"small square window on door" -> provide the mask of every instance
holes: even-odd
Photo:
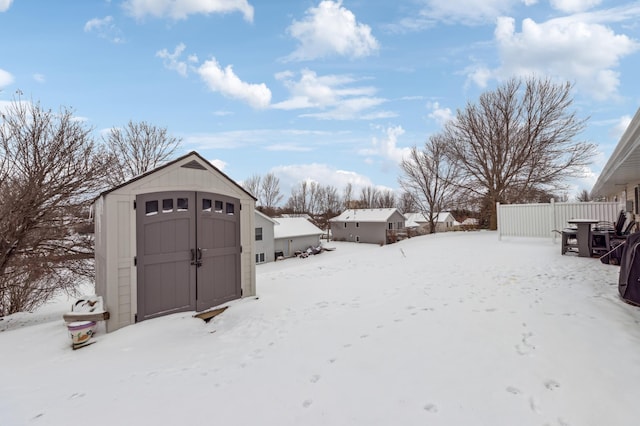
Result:
[[[177,198],[177,211],[179,212],[183,212],[188,211],[188,198]]]
[[[158,200],[149,200],[151,201],[146,201],[145,206],[145,212],[146,216],[150,216],[158,214],[158,209],[159,211],[158,204]]]
[[[163,199],[162,202],[162,212],[165,213],[169,213],[173,211],[173,199],[171,198],[169,199]]]

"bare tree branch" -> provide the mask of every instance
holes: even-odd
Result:
[[[129,121],[124,129],[112,128],[104,139],[111,157],[113,167],[109,182],[114,187],[132,178],[159,166],[171,158],[179,146],[181,139],[169,135],[167,129],[152,125],[144,121],[138,122]]]
[[[43,303],[58,291],[73,292],[80,276],[89,276],[92,272],[93,243],[91,236],[77,232],[90,226],[89,209],[92,198],[104,187],[109,168],[108,157],[102,149],[96,146],[90,136],[90,130],[74,117],[72,111],[63,108],[58,112],[44,109],[39,103],[25,102],[18,97],[14,99],[2,117],[0,124],[0,315],[32,309]]]
[[[490,229],[496,229],[497,221],[495,206],[497,202],[523,202],[537,194],[562,190],[564,179],[581,176],[595,153],[595,146],[591,143],[575,141],[576,136],[584,129],[586,121],[577,117],[576,113],[569,110],[572,105],[571,84],[553,84],[550,79],[511,79],[493,91],[482,93],[477,104],[468,104],[464,110],[458,111],[455,119],[447,123],[442,134],[448,148],[448,155],[463,169],[460,186],[479,197],[486,197],[491,210]]]

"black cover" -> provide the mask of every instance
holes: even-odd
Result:
[[[640,231],[628,236],[622,255],[620,264],[619,285],[619,294],[627,302],[640,306]]]

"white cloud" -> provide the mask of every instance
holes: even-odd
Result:
[[[453,118],[453,114],[451,108],[444,108],[440,106],[438,102],[428,102],[427,107],[430,111],[428,117],[434,120],[441,125],[444,125],[445,123]]]
[[[395,114],[383,111],[370,111],[387,100],[373,96],[378,90],[371,86],[361,86],[353,85],[359,81],[348,75],[331,75],[319,76],[311,70],[303,69],[300,73],[299,79],[295,80],[296,74],[290,71],[286,71],[275,75],[290,92],[290,98],[284,101],[273,104],[272,108],[285,110],[304,109],[319,109],[325,111],[303,114],[302,116],[323,119],[343,120],[352,119],[371,119],[394,116]]]
[[[222,160],[218,159],[209,160],[209,162],[219,170],[221,171],[225,171],[224,170],[228,164],[228,163]]]
[[[267,86],[263,83],[259,84],[252,84],[242,81],[233,71],[232,66],[228,65],[223,69],[214,58],[204,62],[197,70],[198,74],[213,92],[218,92],[227,97],[241,100],[247,103],[254,108],[267,108],[271,100],[271,92]]]
[[[371,33],[371,29],[368,25],[357,22],[354,14],[342,6],[342,1],[323,0],[317,7],[312,7],[307,10],[305,19],[293,22],[288,29],[288,33],[300,42],[298,48],[286,58],[290,60],[301,61],[336,55],[358,58],[368,56],[376,52],[379,48],[379,43]]]
[[[43,83],[46,81],[44,75],[39,73],[35,73],[34,75],[33,73],[33,79],[39,83]]]
[[[279,152],[309,152],[315,150],[315,148],[303,142],[304,143],[278,143],[267,146],[266,150],[270,151]]]
[[[314,181],[319,183],[324,186],[332,186],[336,188],[340,191],[344,189],[348,183],[352,185],[354,196],[358,196],[362,188],[372,186],[371,180],[367,177],[352,171],[340,170],[325,164],[311,163],[313,164],[306,164],[279,166],[271,169],[270,172],[275,174],[279,178],[281,186],[281,191],[287,199],[293,188],[305,181]]]
[[[0,0],[0,12],[4,12],[8,10],[11,5],[13,0]]]
[[[171,54],[166,48],[156,52],[156,57],[163,58],[163,63],[165,68],[178,72],[181,76],[186,77],[188,72],[188,66],[186,62],[179,60],[182,54],[186,48],[186,45],[182,43],[179,43]],[[188,57],[192,59],[192,55]]]
[[[8,72],[0,68],[0,89],[9,85],[13,83],[14,79],[12,75]]]
[[[513,0],[448,0],[444,1],[440,0],[426,0],[426,6],[419,14],[416,18],[407,18],[406,23],[412,22],[419,27],[439,21],[443,21],[449,23],[462,23],[468,25],[476,25],[494,21],[499,16],[508,13],[511,9],[519,1]],[[524,1],[525,6],[530,3]]]
[[[410,148],[406,147],[404,148],[398,147],[398,138],[405,133],[404,129],[400,126],[394,126],[392,127],[382,128],[384,135],[382,138],[373,137],[371,148],[360,150],[359,154],[369,157],[377,157],[382,158],[384,166],[390,163],[393,165],[397,165],[410,153]]]
[[[523,19],[521,33],[516,32],[514,19],[507,17],[498,18],[494,34],[502,62],[499,68],[490,71],[481,66],[469,73],[468,78],[483,87],[489,76],[499,79],[511,76],[549,75],[565,80],[575,81],[579,90],[589,94],[596,99],[603,100],[616,97],[619,83],[619,73],[614,70],[622,58],[636,51],[640,46],[637,42],[624,35],[615,34],[611,29],[598,23],[586,22],[595,20],[595,15],[584,15],[585,20],[569,19],[555,19],[539,24],[531,19]]]
[[[123,4],[125,11],[130,15],[136,18],[142,18],[148,15],[158,18],[168,17],[174,19],[186,19],[189,15],[198,14],[226,13],[239,12],[243,14],[245,20],[249,22],[253,22],[254,8],[245,0],[126,0]]]
[[[107,16],[104,18],[94,18],[86,22],[84,26],[84,31],[88,33],[95,33],[101,38],[108,40],[114,43],[120,43],[124,42],[121,31],[113,22],[113,16]]]
[[[183,145],[187,146],[190,150],[194,150],[198,151],[206,149],[236,149],[249,146],[251,147],[269,149],[270,144],[287,144],[292,146],[303,142],[308,146],[316,147],[321,146],[339,136],[344,139],[345,134],[325,131],[304,130],[292,129],[259,129],[255,130],[229,131],[226,132],[190,134],[184,136]]]
[[[612,138],[617,141],[620,139],[628,127],[632,120],[632,117],[628,115],[625,115],[621,117],[611,129],[609,133]]]
[[[602,0],[550,0],[550,5],[554,8],[563,12],[573,13],[578,12],[582,12],[600,4]]]

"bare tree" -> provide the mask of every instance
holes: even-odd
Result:
[[[260,190],[262,179],[260,175],[254,174],[249,178],[245,180],[242,184],[243,188],[253,195],[257,200],[257,205],[262,205],[260,197]]]
[[[179,146],[181,139],[169,135],[166,128],[154,126],[144,121],[140,122],[129,121],[124,129],[116,128],[111,129],[105,139],[108,150],[113,157],[112,161],[113,169],[109,179],[110,185],[118,185],[132,178],[155,168],[170,159]]]
[[[396,205],[396,199],[395,195],[392,190],[387,189],[385,190],[379,191],[379,196],[377,197],[376,206],[378,208],[394,208]]]
[[[578,194],[576,198],[578,202],[588,202],[592,201],[592,199],[590,193],[586,189],[582,189]]]
[[[309,189],[308,191],[309,186],[307,181],[304,181],[292,189],[291,195],[286,204],[286,208],[293,212],[293,214],[302,214],[309,213],[309,203],[310,205]]]
[[[400,211],[400,212],[404,214],[408,213],[417,212],[418,211],[418,207],[413,197],[409,192],[403,191],[397,201],[396,206]]]
[[[319,191],[319,195],[318,213],[314,219],[315,224],[322,229],[329,229],[329,219],[338,215],[341,211],[342,205],[342,201],[337,189],[331,185],[325,186],[320,186]]]
[[[362,187],[359,201],[361,206],[358,208],[363,208],[367,209],[374,208],[378,205],[378,201],[380,194],[379,190],[372,186]]]
[[[352,207],[353,195],[353,187],[351,183],[347,183],[343,191],[343,209],[350,209],[354,207]]]
[[[585,166],[589,164],[595,152],[594,144],[575,141],[576,136],[584,129],[586,120],[579,119],[574,112],[568,111],[573,102],[571,95],[572,84],[553,84],[551,80],[530,78],[526,80],[513,78],[495,89],[481,95],[477,104],[468,103],[464,110],[458,110],[456,117],[445,125],[443,138],[449,149],[449,154],[465,173],[460,183],[465,189],[487,199],[490,210],[489,228],[497,229],[496,202],[520,202],[520,194],[530,194],[532,189],[546,190],[562,188],[565,178],[581,176]]]
[[[74,117],[71,110],[62,108],[59,112],[44,109],[39,103],[25,102],[16,97],[1,117],[0,126],[0,316],[35,309],[60,291],[74,292],[79,276],[93,276],[93,241],[89,234],[77,232],[90,226],[89,209],[92,199],[105,185],[108,169],[108,155],[95,145],[90,136],[90,130]]]
[[[411,149],[409,156],[401,161],[401,167],[403,175],[400,179],[400,185],[411,198],[429,223],[429,229],[431,233],[435,232],[438,213],[452,204],[457,194],[459,174],[460,169],[448,158],[446,141],[439,135],[432,135],[425,144],[422,150],[418,150],[415,146]]]
[[[280,192],[280,183],[278,178],[272,173],[268,173],[262,180],[260,188],[262,199],[262,206],[268,209],[272,209],[276,207],[282,200],[283,196]]]

